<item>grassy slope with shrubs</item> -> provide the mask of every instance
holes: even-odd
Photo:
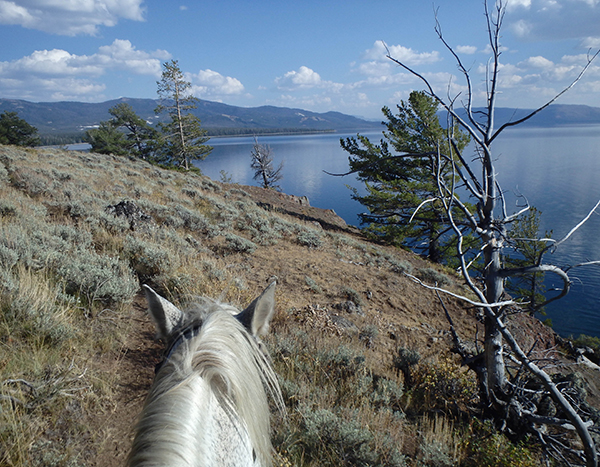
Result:
[[[268,343],[289,409],[286,419],[275,419],[274,441],[281,465],[318,466],[438,466],[537,465],[531,451],[523,444],[513,444],[486,424],[468,417],[468,406],[476,401],[476,383],[448,352],[450,339],[435,298],[402,275],[404,271],[450,283],[450,277],[408,253],[369,243],[353,233],[325,231],[317,224],[263,209],[239,186],[220,184],[198,174],[163,170],[140,160],[49,149],[34,150],[0,146],[0,466],[92,466],[105,441],[94,422],[98,414],[115,411],[116,375],[95,363],[101,355],[118,361],[122,347],[136,327],[131,306],[142,282],[149,282],[176,302],[189,294],[219,296],[239,306],[256,294],[271,274],[279,275],[278,311]],[[107,213],[106,207],[124,200],[133,201],[150,219],[135,222]],[[468,314],[450,303],[458,322],[471,323]],[[352,312],[343,306],[349,299],[356,305]]]

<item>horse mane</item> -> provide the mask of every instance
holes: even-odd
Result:
[[[269,396],[273,398],[278,408],[283,411],[283,402],[276,376],[271,366],[269,357],[264,353],[255,337],[251,335],[235,316],[239,311],[233,307],[206,298],[202,299],[184,313],[185,318],[173,335],[177,335],[183,329],[202,324],[197,333],[179,345],[163,364],[157,374],[140,417],[129,463],[139,462],[144,456],[145,448],[158,442],[157,430],[161,432],[161,437],[171,427],[183,424],[180,420],[194,416],[200,419],[203,401],[198,400],[198,392],[205,392],[205,402],[212,392],[236,429],[241,433],[245,429],[257,460],[263,465],[272,466],[272,447],[270,439]],[[199,441],[206,433],[196,432],[186,434],[173,430],[172,439],[174,446],[163,445],[164,462],[154,456],[152,465],[179,465],[172,461],[177,457],[185,465],[196,465],[192,459],[199,457],[197,452]],[[160,399],[167,396],[189,402],[184,414],[161,410]]]

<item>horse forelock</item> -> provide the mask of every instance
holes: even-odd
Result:
[[[158,421],[154,415],[148,414],[153,421],[144,422],[145,415],[153,410],[150,406],[157,405],[171,397],[186,397],[197,401],[199,396],[193,393],[203,386],[214,395],[243,439],[245,429],[253,450],[261,465],[271,465],[271,451],[268,395],[272,396],[278,406],[282,408],[282,401],[277,379],[270,365],[269,359],[260,348],[256,340],[234,316],[239,311],[232,307],[208,300],[204,300],[186,312],[181,329],[202,323],[197,333],[192,337],[181,342],[159,371],[146,403],[138,430],[138,437],[144,439],[144,430]],[[159,417],[161,424],[182,423],[181,420],[170,420],[169,410]],[[199,378],[203,381],[201,386],[192,381]],[[199,433],[200,438],[206,437],[207,433]],[[203,465],[191,461],[189,465]],[[152,434],[146,442],[152,443]],[[200,431],[205,424],[199,423]],[[178,455],[185,457],[181,450]],[[173,413],[172,417],[182,415]],[[191,407],[191,412],[197,410]]]

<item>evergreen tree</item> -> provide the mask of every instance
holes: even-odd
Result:
[[[515,254],[505,256],[504,265],[505,269],[514,269],[523,268],[533,265],[539,265],[548,249],[546,242],[537,240],[539,233],[541,212],[532,206],[527,214],[515,220],[508,234],[509,242]],[[527,308],[533,312],[539,312],[544,314],[544,310],[538,306],[546,301],[545,295],[546,289],[544,285],[545,272],[537,272],[529,274],[510,276],[505,285],[505,290],[514,297],[521,297],[528,302]],[[552,230],[544,234],[544,238],[551,238]]]
[[[119,127],[114,120],[109,120],[100,122],[99,128],[87,130],[85,136],[85,141],[91,145],[90,151],[97,153],[104,154],[125,155],[129,154],[129,145],[125,135],[122,131],[119,130]]]
[[[40,144],[40,140],[37,134],[38,130],[23,119],[19,118],[17,112],[4,111],[0,116],[0,144],[8,145],[27,146],[32,147]]]
[[[157,113],[166,112],[170,118],[170,122],[161,125],[165,141],[165,154],[170,165],[182,167],[188,170],[191,162],[195,160],[202,160],[212,151],[212,147],[204,144],[208,141],[205,130],[201,128],[200,119],[188,111],[196,108],[198,99],[190,94],[191,83],[185,80],[176,59],[163,64],[163,70],[161,80],[157,82],[158,87],[157,91],[162,103],[156,109]]]
[[[132,107],[126,103],[120,103],[109,109],[109,113],[113,116],[114,125],[121,130],[125,130],[126,146],[130,153],[145,160],[155,160],[160,149],[161,145],[161,134],[145,120],[136,114]]]
[[[424,92],[412,91],[407,102],[402,101],[395,116],[387,106],[382,109],[386,118],[384,136],[379,145],[374,144],[366,137],[360,135],[340,141],[343,149],[350,153],[349,160],[351,171],[357,173],[360,180],[365,182],[366,194],[361,196],[356,189],[352,197],[368,208],[370,213],[360,214],[363,223],[369,223],[367,230],[393,244],[408,246],[429,257],[432,261],[439,262],[446,256],[445,249],[450,245],[451,237],[448,233],[450,229],[443,205],[438,195],[438,188],[434,174],[440,173],[449,183],[453,175],[454,149],[449,147],[447,140],[448,129],[442,127],[437,116],[438,102]],[[469,143],[469,137],[455,126],[451,129],[460,150]],[[456,218],[460,218],[458,211]]]

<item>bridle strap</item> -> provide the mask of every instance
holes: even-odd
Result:
[[[175,338],[171,340],[169,344],[163,353],[162,359],[155,367],[155,375],[162,367],[170,358],[175,351],[181,344],[184,340],[188,340],[192,338],[197,336],[201,328],[202,323],[197,324],[193,324],[189,326],[178,332]]]

